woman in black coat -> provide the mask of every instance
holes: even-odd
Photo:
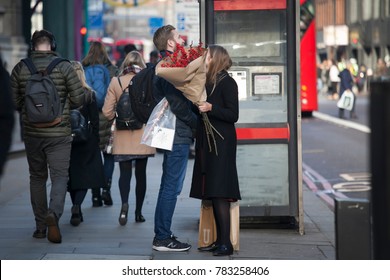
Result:
[[[72,215],[70,222],[73,226],[78,226],[83,220],[81,209],[81,205],[87,193],[88,189],[100,188],[105,182],[103,164],[101,156],[101,152],[99,146],[99,114],[94,91],[86,84],[83,67],[80,62],[74,61],[72,63],[80,79],[84,89],[85,95],[84,105],[79,109],[81,113],[89,123],[90,130],[88,140],[85,142],[72,142],[71,154],[69,172],[69,182],[68,186],[73,206],[71,210]]]
[[[226,50],[220,46],[210,46],[208,52],[206,59],[207,69],[207,79],[206,83],[207,95],[207,101],[199,106],[200,113],[207,113],[210,122],[221,135],[223,139],[215,132],[215,137],[216,145],[213,144],[213,139],[210,139],[211,147],[209,145],[204,124],[202,120],[199,121],[196,136],[195,159],[190,196],[199,199],[207,199],[212,201],[215,220],[217,228],[217,241],[208,247],[198,248],[202,251],[214,251],[214,256],[232,255],[233,249],[230,239],[230,202],[241,199],[236,164],[236,160],[237,140],[235,126],[239,116],[238,88],[236,82],[227,72],[232,64],[230,57]]]
[[[14,124],[14,104],[12,98],[12,93],[10,83],[10,79],[9,74],[5,68],[2,61],[0,56],[0,180],[3,170],[8,154],[10,148],[12,143],[12,136]]]

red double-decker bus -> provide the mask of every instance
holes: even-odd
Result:
[[[300,45],[300,80],[301,86],[300,90],[301,98],[301,110],[304,114],[311,115],[313,111],[318,109],[317,91],[316,80],[317,82],[316,71],[316,41],[315,18],[315,14],[313,0],[300,0],[300,36],[301,40]]]
[[[115,63],[123,58],[124,54],[124,49],[126,45],[130,44],[134,45],[139,52],[143,55],[145,61],[149,63],[149,53],[154,50],[154,46],[152,41],[147,39],[141,39],[127,38],[115,40],[111,38],[107,37],[100,38],[100,37],[95,38],[91,37],[88,38],[88,42],[98,41],[102,43],[106,48],[108,54],[111,60]]]

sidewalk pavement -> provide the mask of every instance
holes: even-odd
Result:
[[[157,252],[152,249],[153,231],[153,220],[161,173],[162,155],[158,154],[149,160],[147,169],[148,179],[148,187],[143,209],[146,223],[134,223],[134,191],[135,179],[131,183],[129,220],[126,226],[119,226],[118,219],[121,206],[118,185],[119,167],[115,167],[112,190],[114,205],[93,208],[89,191],[82,207],[84,221],[77,228],[69,224],[71,203],[67,195],[64,213],[60,220],[60,224],[63,240],[61,244],[53,244],[44,239],[33,239],[32,234],[35,229],[35,224],[30,202],[28,182],[29,178],[27,162],[23,151],[11,156],[7,163],[4,176],[1,180],[0,197],[0,259],[5,260],[156,260],[202,260],[206,259],[217,260],[209,253],[198,252],[197,248],[200,201],[189,197],[189,193],[193,164],[193,160],[189,160],[183,191],[178,200],[173,220],[172,229],[178,240],[192,244],[191,250],[187,252]],[[300,235],[296,229],[240,229],[240,249],[231,256],[217,259],[252,260],[335,260],[334,214],[325,203],[305,186],[303,186],[304,210],[304,223],[305,235]],[[16,151],[17,144],[12,147]]]

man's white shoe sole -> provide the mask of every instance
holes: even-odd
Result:
[[[176,252],[174,251],[178,252],[187,251],[192,247],[178,249],[165,247],[163,246],[154,246],[154,244],[152,248],[157,251],[166,252],[170,251],[171,252]]]

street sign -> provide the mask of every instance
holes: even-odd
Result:
[[[90,11],[89,14],[89,29],[103,29],[103,13],[98,11]]]
[[[150,20],[149,21],[150,33],[152,36],[158,28],[164,25],[164,18],[160,17],[152,17],[148,19]]]

